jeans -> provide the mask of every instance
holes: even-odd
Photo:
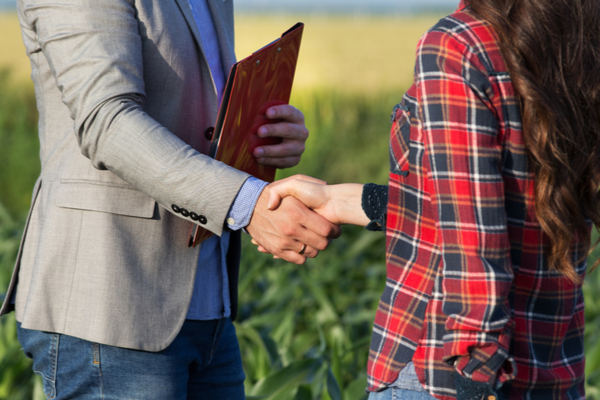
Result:
[[[435,398],[425,391],[418,391],[396,387],[390,387],[380,392],[373,392],[369,393],[368,400],[435,400]]]
[[[65,335],[25,329],[18,323],[18,337],[26,355],[33,359],[33,368],[35,373],[42,376],[44,391],[48,399],[122,400],[127,399],[161,400],[214,399],[244,399],[244,375],[239,347],[232,321],[228,318],[208,321],[186,320],[180,332],[171,345],[159,352],[148,352],[114,347],[91,342]]]
[[[397,379],[392,386],[380,392],[373,392],[369,394],[368,400],[435,400],[422,386],[417,377],[413,363],[409,362],[406,367],[401,370]]]

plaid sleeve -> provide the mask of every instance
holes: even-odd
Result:
[[[432,204],[438,215],[437,224],[443,263],[443,310],[445,318],[444,361],[455,366],[459,373],[476,381],[492,383],[500,369],[500,380],[504,381],[514,374],[510,360],[506,364],[513,325],[508,297],[513,279],[504,198],[504,187],[500,169],[502,148],[499,138],[499,125],[492,99],[493,89],[483,63],[474,51],[449,33],[432,30],[423,38],[418,51],[416,85],[422,123],[422,140],[425,146],[424,167],[428,169],[427,182]]]

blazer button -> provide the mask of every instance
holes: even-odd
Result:
[[[200,214],[198,222],[199,221],[202,224],[206,224],[207,222],[207,218],[205,216],[201,215]]]
[[[214,127],[210,127],[206,129],[204,133],[207,140],[212,140],[215,128]]]
[[[188,210],[184,208],[181,208],[181,215],[185,217],[189,217],[190,214]]]
[[[181,208],[174,204],[172,205],[172,209],[175,213],[179,213],[181,212]]]
[[[194,212],[190,212],[190,215],[189,215],[192,220],[197,221],[199,220],[199,218],[198,214]]]

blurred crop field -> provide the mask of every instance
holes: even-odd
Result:
[[[236,323],[246,375],[246,392],[249,399],[286,399],[365,400],[366,366],[372,323],[379,298],[385,283],[384,235],[353,227],[344,227],[344,234],[316,258],[301,266],[292,265],[257,252],[245,236],[240,282],[240,315]],[[301,163],[295,168],[278,172],[278,178],[300,173],[316,176],[331,182],[369,182],[386,183],[388,170],[388,140],[391,110],[411,83],[416,43],[421,35],[442,16],[438,15],[407,17],[392,16],[242,15],[236,19],[236,46],[239,59],[275,39],[296,22],[300,21],[306,24],[291,103],[303,111],[311,134]],[[0,15],[0,295],[7,287],[17,251],[33,185],[39,170],[35,101],[29,77],[29,68],[15,15]],[[0,319],[0,400],[43,399],[40,382],[34,375],[16,340],[14,314]],[[600,288],[600,274],[591,272],[585,284],[588,399],[600,399]],[[590,259],[600,256],[599,250]]]

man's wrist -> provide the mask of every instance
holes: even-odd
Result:
[[[232,230],[238,230],[246,227],[250,223],[255,206],[262,192],[268,183],[253,177],[249,177],[242,186],[232,204],[225,221],[228,228]]]

